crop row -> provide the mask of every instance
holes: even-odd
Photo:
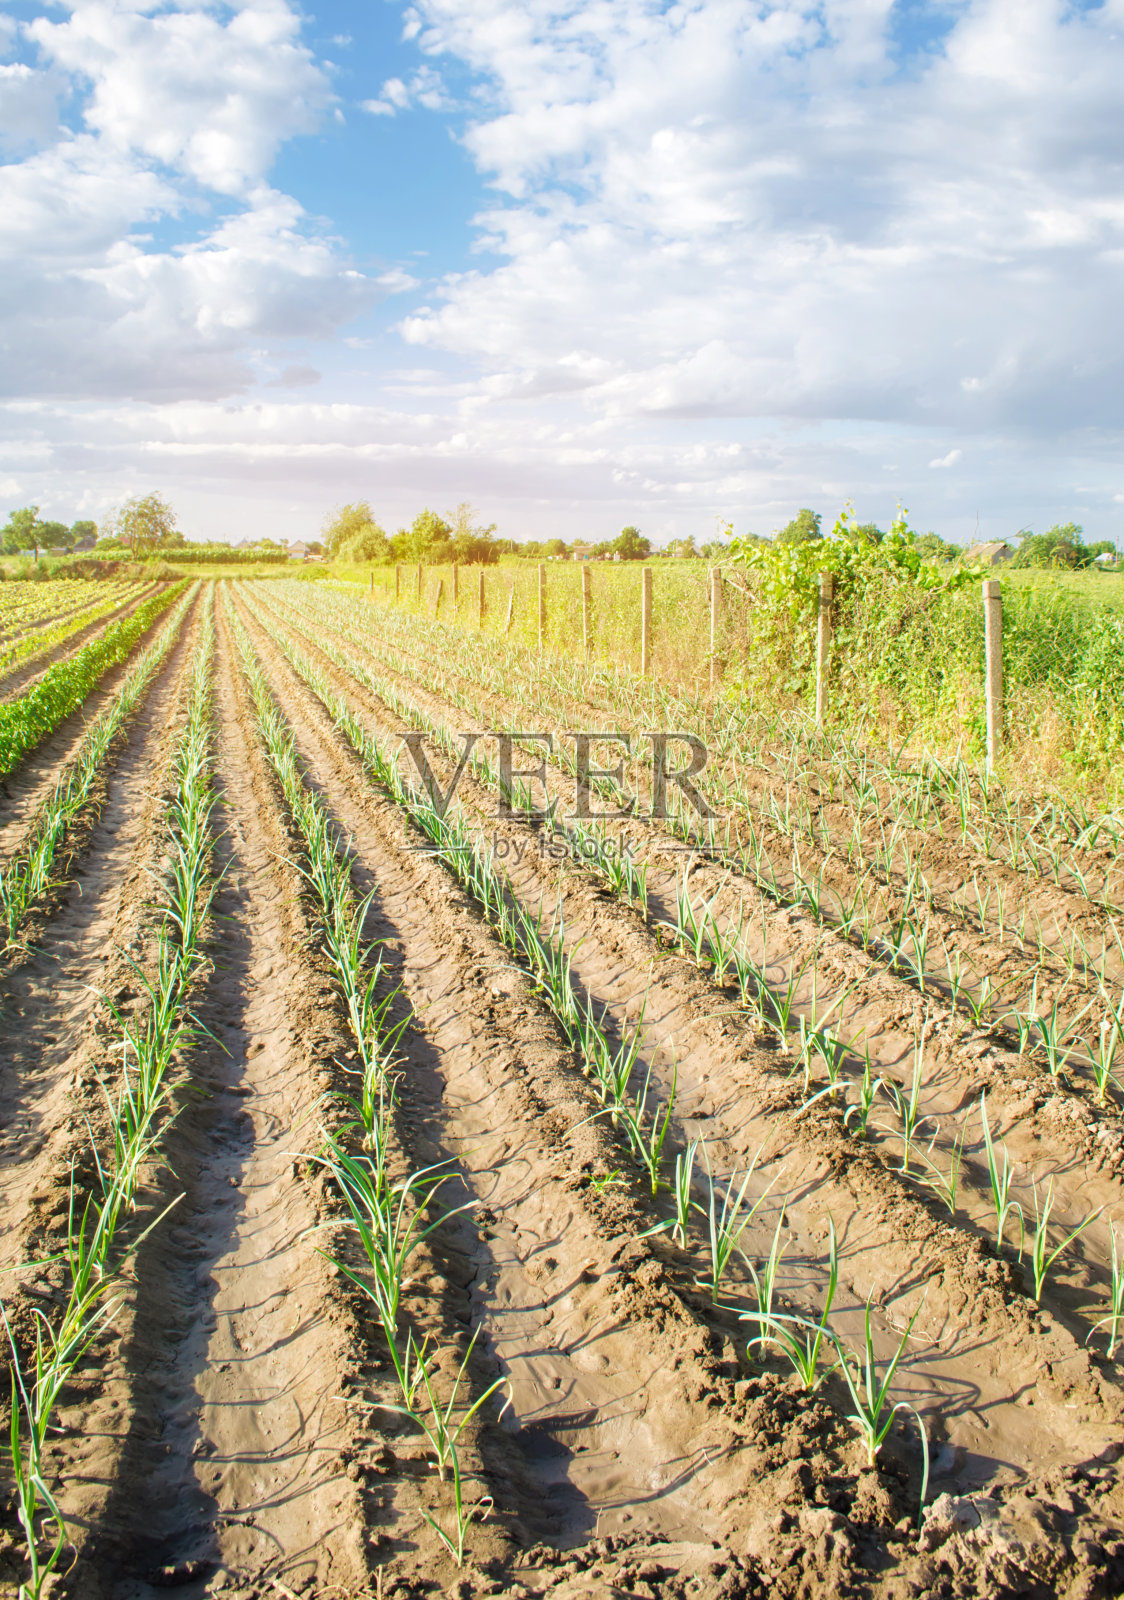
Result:
[[[51,666],[26,693],[0,707],[0,776],[11,771],[25,754],[32,749],[83,701],[105,672],[126,658],[138,640],[187,587],[187,580],[183,580],[152,596],[129,617],[110,624],[103,633],[67,659]]]
[[[356,1119],[333,1130],[322,1126],[322,1150],[318,1158],[331,1177],[351,1219],[369,1270],[359,1273],[345,1259],[328,1258],[362,1290],[375,1311],[398,1384],[402,1411],[428,1442],[441,1483],[450,1481],[452,1501],[451,1531],[426,1511],[423,1515],[458,1565],[463,1563],[467,1532],[473,1516],[487,1515],[489,1500],[466,1504],[459,1442],[469,1422],[504,1382],[499,1378],[469,1403],[459,1399],[475,1340],[460,1360],[450,1389],[440,1376],[450,1359],[431,1338],[403,1324],[401,1298],[411,1261],[425,1242],[453,1213],[435,1210],[436,1196],[449,1173],[442,1169],[423,1169],[395,1179],[391,1164],[392,1128],[397,1096],[393,1051],[410,1015],[393,1022],[390,1012],[399,991],[382,986],[382,960],[375,944],[364,941],[363,926],[372,895],[358,901],[351,886],[349,866],[323,801],[303,782],[291,736],[273,701],[246,633],[234,616],[231,620],[254,708],[257,729],[302,848],[301,871],[309,887],[335,987],[345,1005],[349,1030],[359,1059],[357,1093],[347,1102]]]
[[[897,976],[908,979],[924,996],[943,995],[950,1007],[980,1029],[1002,1022],[1009,1033],[1017,1034],[1019,1051],[1038,1060],[1062,1087],[1079,1067],[1091,1075],[1098,1101],[1105,1103],[1122,1058],[1122,1005],[1099,975],[1097,958],[1086,951],[1086,985],[1091,963],[1094,977],[1093,999],[1082,1005],[1065,994],[1075,972],[1072,962],[1060,990],[1041,981],[1048,953],[1040,951],[1038,963],[1013,975],[1023,996],[1023,1006],[1013,994],[1001,1011],[997,1005],[1003,989],[989,972],[972,983],[960,952],[950,948],[956,931],[945,926],[943,940],[934,939],[922,889],[920,916],[910,900],[898,900],[892,917],[878,922],[861,878],[853,886],[838,916],[829,918],[821,870],[818,881],[794,871],[795,885],[781,883],[765,854],[763,835],[752,832],[732,843],[730,832],[718,848],[712,835],[699,852],[738,872],[777,904],[807,908],[821,924],[831,921],[843,936],[856,941],[865,953],[873,951]],[[596,823],[561,824],[555,809],[549,823],[559,834],[568,834],[576,856],[605,877],[610,887],[647,908],[647,870],[634,854],[618,849]],[[447,725],[400,695],[384,677],[375,675],[350,652],[343,652],[322,627],[329,615],[319,612],[315,643],[343,670],[360,681],[414,727],[430,733],[455,764],[463,755],[463,748]],[[469,767],[493,790],[501,781],[479,745],[468,756]],[[711,912],[706,938],[722,948],[739,941]],[[686,876],[676,892],[680,937],[688,915],[699,937],[698,919],[684,908]],[[933,953],[938,944],[945,961],[934,973]],[[786,986],[790,1007],[796,996],[791,976]],[[672,814],[672,826],[684,824],[681,814]],[[685,828],[687,840],[699,844],[696,834]]]
[[[212,788],[211,765],[211,686],[214,633],[209,607],[193,662],[187,725],[172,754],[164,868],[155,907],[156,923],[149,971],[136,970],[143,1000],[127,1017],[113,1007],[114,1035],[109,1050],[122,1061],[116,1084],[103,1083],[109,1122],[108,1138],[92,1152],[97,1185],[84,1195],[72,1173],[65,1245],[57,1258],[65,1269],[64,1300],[57,1315],[33,1308],[34,1339],[20,1348],[6,1311],[2,1312],[12,1351],[12,1409],[9,1450],[18,1519],[26,1546],[29,1576],[20,1595],[37,1600],[63,1557],[68,1530],[50,1477],[48,1450],[52,1421],[61,1394],[79,1364],[109,1328],[125,1296],[124,1270],[160,1217],[139,1228],[133,1222],[143,1170],[158,1157],[171,1120],[176,1084],[171,1070],[176,1053],[191,1043],[197,1031],[187,1007],[190,991],[206,961],[202,939],[215,887],[210,879]]]
[[[403,784],[394,762],[385,757],[343,700],[292,644],[281,645],[289,661],[321,701],[378,783],[396,797],[434,842],[435,852],[457,876],[496,926],[505,915],[496,908],[505,902],[514,921],[519,915],[517,899],[486,857],[482,857],[469,830],[439,816],[430,799]],[[704,1217],[704,1243],[714,1263],[718,1281],[744,1223],[743,1206],[748,1174],[734,1176],[721,1194],[713,1184],[700,1209],[685,1198],[691,1184],[682,1178],[693,1151],[677,1161],[672,1187],[678,1210],[676,1225],[681,1226],[694,1211]],[[556,992],[552,972],[568,973],[567,957],[557,940],[554,949],[532,970],[546,999],[558,1015],[562,1008],[551,997]],[[775,1283],[775,1259],[772,1271],[766,1262],[758,1276],[760,1292],[755,1318],[770,1317],[773,1311],[770,1286]],[[787,1326],[782,1316],[777,1327],[770,1321],[770,1343],[780,1343],[780,1331]],[[646,1172],[645,1183],[650,1181],[651,1167],[634,1147]],[[575,997],[569,1003],[578,1011],[583,1005]],[[656,1117],[647,1127],[656,1132]],[[657,1129],[661,1143],[664,1129]]]
[[[546,657],[508,643],[387,609],[379,612],[379,634],[506,699],[513,699],[535,715],[536,725],[549,718],[559,727],[578,726],[592,709],[609,715],[618,729],[658,726],[694,731],[708,745],[713,767],[752,768],[803,787],[817,802],[846,793],[876,799],[884,809],[902,810],[917,828],[931,828],[988,858],[996,850],[1030,878],[1066,882],[1068,887],[1105,896],[1104,872],[1090,874],[1081,857],[1093,850],[1107,851],[1114,868],[1124,847],[1124,817],[1099,815],[1060,799],[1027,802],[1010,793],[977,764],[960,759],[944,763],[926,755],[873,748],[863,729],[818,731],[803,715],[761,713],[746,694],[712,699],[681,694],[625,671]],[[352,586],[324,585],[347,598],[352,617],[371,614]]]
[[[22,845],[7,859],[0,880],[0,918],[10,950],[17,942],[20,930],[30,910],[57,881],[57,855],[75,823],[89,805],[99,779],[103,775],[114,740],[142,702],[177,638],[184,618],[194,598],[194,592],[183,597],[163,629],[128,674],[110,704],[88,726],[77,754],[64,768],[34,818]]]
[[[735,976],[741,1005],[760,1029],[773,1032],[791,1057],[791,1071],[804,1074],[803,1105],[824,1099],[846,1103],[848,1084],[842,1070],[854,1048],[828,1025],[834,1005],[817,1013],[814,987],[811,1019],[798,1013],[794,1003],[798,973],[779,991],[768,983],[763,967],[741,949],[740,928],[719,920],[708,905],[694,903],[683,879],[676,897],[676,921],[667,928],[678,948],[711,973],[720,990]],[[951,1215],[956,1217],[966,1129],[945,1138],[948,1165],[943,1170],[932,1160],[938,1125],[920,1106],[920,1088],[925,1040],[916,1043],[912,1081],[900,1086],[889,1074],[873,1072],[869,1050],[860,1053],[862,1076],[853,1086],[856,1098],[844,1115],[844,1124],[859,1138],[868,1137],[874,1103],[892,1106],[902,1134],[901,1173],[931,1187]],[[1056,1259],[1058,1250],[1048,1245],[1053,1199],[1052,1185],[1038,1206],[1030,1256],[1036,1300],[1042,1296],[1046,1265]],[[594,840],[595,849],[581,851],[581,860],[601,871],[607,886],[623,900],[638,897],[644,887]],[[1109,1074],[1122,1044],[1122,1008],[1108,1013],[1106,1029],[1098,1037],[1102,1073]],[[321,628],[316,644],[345,671],[365,682],[365,673],[349,654],[337,650]],[[475,752],[469,758],[476,776],[495,791],[501,779],[484,756]],[[996,1170],[990,1163],[982,1178],[987,1203],[1002,1213],[1002,1202],[996,1200]],[[302,674],[308,672],[288,640],[270,630]],[[463,753],[446,733],[444,743],[453,763]],[[1050,1048],[1059,1043],[1048,1019],[1041,1021]],[[1063,1242],[1069,1245],[1088,1221],[1070,1229]],[[981,1128],[991,1153],[985,1109],[981,1106]],[[424,718],[390,698],[399,713],[412,711],[414,725]],[[1002,1249],[1003,1217],[999,1214],[996,1244]],[[344,713],[334,704],[329,707],[338,721]]]
[[[139,584],[126,585],[114,583],[105,587],[100,586],[86,597],[85,603],[54,617],[44,625],[22,632],[0,648],[0,673],[7,673],[18,665],[30,665],[80,631],[105,616],[120,609],[141,592],[143,586]]]

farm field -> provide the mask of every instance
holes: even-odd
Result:
[[[724,698],[371,603],[354,585],[185,579],[173,585],[88,585],[42,615],[0,611],[1,644],[69,623],[31,673],[0,682],[0,927],[0,1270],[16,1382],[0,1547],[0,1592],[91,1597],[453,1594],[703,1596],[1107,1595],[1124,1588],[1124,1384],[1124,997],[1124,817],[1014,794],[971,763],[908,759]],[[653,765],[653,733],[694,735],[709,752],[691,793],[672,779],[686,748],[673,739]],[[579,729],[617,736],[591,745],[590,816],[573,816]]]

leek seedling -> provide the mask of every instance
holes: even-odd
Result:
[[[957,1195],[963,1155],[963,1149],[966,1133],[966,1127],[962,1127],[952,1149],[948,1174],[943,1173],[932,1159],[932,1142],[928,1151],[923,1152],[924,1159],[930,1170],[930,1175],[923,1179],[927,1186],[932,1188],[946,1206],[951,1215],[955,1215]]]
[[[929,1456],[927,1435],[923,1421],[913,1405],[902,1400],[888,1406],[889,1389],[921,1307],[917,1307],[910,1319],[882,1380],[878,1381],[871,1322],[871,1304],[868,1298],[865,1311],[865,1346],[862,1358],[854,1357],[835,1339],[841,1369],[854,1407],[850,1419],[856,1426],[867,1449],[868,1464],[874,1466],[881,1446],[889,1432],[897,1412],[904,1409],[912,1412],[919,1426],[923,1453],[923,1469],[920,1504],[923,1509],[928,1487]],[[852,1373],[849,1359],[855,1359],[858,1375]]]
[[[746,1193],[761,1152],[760,1148],[743,1175],[738,1188],[738,1173],[732,1174],[719,1205],[718,1193],[705,1144],[703,1150],[707,1173],[708,1199],[706,1215],[708,1223],[709,1275],[699,1283],[709,1290],[713,1303],[717,1304],[720,1286],[732,1255],[739,1249],[742,1235],[772,1188],[772,1183],[747,1211],[743,1211]]]
[[[910,1090],[908,1097],[903,1096],[901,1087],[891,1080],[882,1084],[902,1125],[903,1153],[900,1172],[908,1173],[912,1145],[920,1126],[929,1119],[919,1111],[919,1098],[926,1037],[929,1024],[926,1019],[919,1041],[915,1044],[913,1071]]]
[[[1090,1054],[1090,1063],[1097,1088],[1098,1103],[1103,1105],[1107,1101],[1110,1085],[1116,1081],[1114,1070],[1118,1046],[1121,1038],[1121,1023],[1116,1013],[1110,1010],[1102,1018],[1096,1049]]]
[[[1035,1284],[1034,1297],[1036,1301],[1041,1301],[1043,1287],[1049,1270],[1063,1250],[1099,1217],[1104,1208],[1100,1208],[1069,1233],[1053,1251],[1049,1251],[1047,1231],[1054,1198],[1052,1177],[1048,1183],[1045,1205],[1040,1210],[1037,1189],[1035,1185],[1036,1230],[1031,1243],[1031,1261]]]
[[[747,1261],[753,1285],[757,1308],[753,1318],[765,1331],[754,1342],[763,1348],[776,1341],[770,1330],[776,1319],[772,1309],[777,1275],[785,1247],[781,1242],[781,1233],[785,1220],[786,1204],[782,1204],[775,1229],[770,1251],[759,1272],[753,1263]]]
[[[865,1140],[870,1113],[879,1090],[884,1085],[881,1077],[872,1080],[870,1051],[868,1046],[864,1052],[864,1073],[859,1085],[859,1100],[857,1104],[849,1106],[844,1115],[844,1126],[851,1130],[853,1121],[859,1138]]]
[[[820,1354],[825,1342],[831,1342],[830,1314],[838,1283],[838,1259],[837,1240],[833,1220],[829,1217],[829,1281],[822,1314],[818,1322],[813,1323],[809,1319],[773,1313],[771,1309],[772,1287],[771,1279],[767,1291],[769,1309],[766,1313],[760,1308],[765,1284],[758,1291],[759,1308],[757,1312],[743,1313],[740,1320],[759,1323],[764,1330],[748,1346],[773,1344],[788,1358],[805,1391],[814,1392],[839,1366],[838,1360],[827,1368],[820,1368]],[[776,1234],[770,1261],[775,1259],[777,1238]]]
[[[1018,1216],[1020,1231],[1019,1254],[1021,1258],[1025,1234],[1025,1221],[1021,1207],[1018,1202],[1010,1198],[1012,1172],[1008,1153],[1004,1147],[1002,1151],[1002,1171],[997,1160],[986,1110],[986,1094],[981,1094],[980,1107],[990,1187],[997,1228],[996,1253],[1001,1255],[1007,1218],[1013,1213]]]
[[[1124,1327],[1124,1254],[1121,1250],[1117,1232],[1114,1227],[1110,1232],[1112,1257],[1112,1269],[1109,1308],[1108,1314],[1096,1322],[1091,1330],[1086,1343],[1100,1327],[1108,1326],[1109,1331],[1106,1358],[1112,1360],[1120,1344]]]
[[[675,1216],[660,1223],[645,1232],[641,1237],[647,1237],[670,1230],[674,1242],[681,1248],[685,1248],[691,1211],[696,1208],[691,1196],[694,1167],[699,1141],[692,1140],[685,1151],[676,1156],[674,1171],[671,1188],[675,1211]]]

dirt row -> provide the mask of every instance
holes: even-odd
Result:
[[[1124,1166],[1124,1133],[1118,1109],[1079,1103],[1039,1066],[1008,1048],[1004,1034],[969,1026],[932,992],[922,993],[876,959],[818,925],[807,912],[791,908],[782,911],[751,882],[697,861],[691,862],[690,891],[697,904],[711,903],[725,924],[744,923],[743,942],[758,962],[775,974],[781,991],[802,967],[806,974],[796,991],[797,1011],[810,1011],[812,973],[816,973],[820,1014],[835,995],[849,990],[847,1001],[833,1025],[844,1038],[861,1040],[877,1072],[908,1087],[915,1044],[927,1023],[927,1051],[923,1076],[924,1144],[940,1129],[932,1156],[950,1162],[960,1131],[978,1183],[984,1178],[980,1096],[987,1093],[992,1128],[1005,1142],[1019,1169],[1014,1191],[1033,1219],[1035,1184],[1055,1183],[1055,1217],[1073,1227],[1103,1206],[1105,1222],[1077,1243],[1073,1257],[1095,1272],[1080,1271],[1062,1300],[1071,1312],[1088,1306],[1107,1281],[1111,1225],[1124,1214],[1120,1187]],[[681,851],[657,827],[633,828],[644,839],[652,919],[674,922],[676,886],[686,865]],[[534,905],[542,894],[553,905],[558,876],[573,876],[572,864],[563,873],[540,839],[527,829],[514,833],[505,863]],[[494,834],[495,799],[464,782],[457,796],[467,795]],[[411,697],[440,722],[448,723],[448,707],[415,689]],[[568,906],[567,923],[576,944],[588,935],[587,920]],[[363,705],[375,704],[388,728],[399,734],[403,726],[382,702],[364,696]],[[448,761],[432,751],[430,757],[445,784],[451,771]],[[978,1197],[971,1214],[984,1233],[987,1210]],[[564,779],[551,783],[550,797],[566,803]],[[887,1105],[874,1119],[875,1129],[892,1122]],[[339,668],[317,651],[321,664],[339,679]],[[317,650],[306,628],[298,634],[304,647]]]
[[[275,686],[279,687],[285,710],[298,734],[298,741],[306,758],[318,764],[326,758],[321,752],[335,744],[337,748],[335,760],[346,768],[349,758],[338,747],[338,741],[326,719],[309,704],[306,691],[298,687],[292,677],[276,658],[276,654],[258,630],[256,635],[263,654],[270,663],[270,670],[274,677]],[[1055,1367],[1060,1372],[1066,1361],[1060,1352],[1067,1347],[1071,1356],[1076,1358],[1079,1367],[1082,1363],[1082,1357],[1067,1340],[1064,1331],[1050,1328],[1047,1322],[1039,1328],[1024,1324],[1022,1338],[1028,1338],[1037,1344],[1036,1353],[1039,1359],[1034,1363],[1035,1371],[1036,1399],[1038,1404],[1049,1406],[1048,1380],[1043,1378],[1040,1369],[1042,1365]],[[1009,1353],[1012,1346],[1018,1346],[1020,1339],[1015,1337],[1014,1331],[1019,1315],[1016,1296],[1013,1306],[1003,1306],[1003,1292],[992,1296],[995,1302],[993,1313],[997,1320],[993,1337],[1002,1340],[1008,1360],[1006,1376],[1007,1387],[1005,1393],[1009,1396],[1011,1373]],[[1024,1438],[1018,1442],[1029,1447],[1030,1456],[1034,1454],[1033,1440],[1029,1437],[1041,1424],[1041,1414],[1035,1418],[1035,1428],[1025,1427],[1013,1417],[1009,1419],[1010,1432],[1007,1443],[1014,1443],[1017,1435],[1022,1432]],[[1114,1431],[1116,1424],[1109,1422],[1117,1407],[1110,1394],[1102,1394],[1092,1403],[1091,1410],[1100,1412],[1103,1427],[1107,1425],[1109,1434]],[[957,1461],[958,1450],[954,1448],[949,1453],[947,1465],[957,1470],[963,1470],[966,1465],[966,1455],[960,1455]],[[985,1300],[989,1297],[984,1287],[989,1273],[982,1269],[979,1280],[973,1286],[973,1293]],[[1002,1409],[997,1398],[994,1405],[982,1408],[987,1412],[989,1428],[996,1427],[996,1413]],[[305,741],[312,741],[318,717],[322,723],[318,735],[320,748],[313,757],[313,746]],[[996,1263],[981,1262],[980,1267],[985,1270],[989,1265],[1001,1283],[1003,1272]],[[1060,1425],[1062,1412],[1073,1409],[1072,1404],[1075,1390],[1069,1389],[1070,1406],[1060,1403],[1058,1420]],[[850,1253],[852,1237],[849,1232],[847,1261],[849,1270],[853,1265]],[[1053,1361],[1046,1357],[1046,1348],[1054,1340],[1058,1341],[1050,1351]],[[1075,1453],[1080,1457],[1083,1446],[1074,1438]],[[1085,1392],[1091,1397],[1092,1389],[1097,1387],[1098,1381],[1094,1376],[1091,1387]],[[706,1041],[712,1048],[717,1044],[712,1032]],[[940,1245],[947,1253],[949,1246],[949,1239],[943,1238]],[[988,1463],[988,1469],[993,1472],[997,1464],[993,1457]],[[348,827],[358,829],[358,823],[347,817]],[[333,806],[339,805],[334,786],[332,786]],[[1004,1317],[1013,1317],[1015,1321],[1001,1327]],[[1093,1441],[1090,1434],[1084,1444],[1086,1450]],[[912,1255],[916,1254],[915,1241],[910,1241]],[[883,1282],[885,1285],[885,1261],[883,1260]],[[1084,1380],[1078,1378],[1078,1388],[1082,1387]],[[1013,1453],[1017,1461],[1019,1453],[1017,1448]],[[1016,1474],[1020,1469],[1019,1465],[1014,1467]],[[988,1341],[986,1336],[982,1342],[985,1346]],[[1053,1458],[1056,1459],[1056,1441]],[[989,1472],[985,1470],[984,1477],[989,1476]],[[683,1067],[682,1061],[679,1067],[682,1073]],[[1086,1377],[1089,1377],[1086,1361]],[[1072,1423],[1073,1418],[1069,1417],[1067,1422]],[[981,1465],[976,1462],[976,1471]],[[1020,1470],[1027,1470],[1024,1464]],[[1091,1420],[1086,1411],[1087,1421]],[[944,1230],[948,1235],[952,1230]],[[1051,1427],[1055,1419],[1051,1417]],[[973,1468],[968,1467],[969,1474]]]
[[[743,1329],[694,1287],[695,1260],[643,1235],[653,1217],[544,1003],[391,802],[383,798],[258,627],[252,632],[308,773],[349,844],[356,892],[374,892],[366,933],[379,940],[413,1019],[403,1035],[397,1158],[406,1166],[449,1162],[443,1202],[470,1208],[445,1225],[411,1277],[407,1314],[455,1359],[479,1327],[471,1385],[507,1378],[512,1404],[474,1430],[466,1448],[473,1497],[491,1494],[496,1511],[470,1535],[471,1564],[458,1573],[421,1517],[449,1509],[411,1429],[390,1411],[385,1353],[361,1297],[315,1250],[346,1250],[332,1196],[308,1158],[347,1078],[350,1050],[294,862],[298,851],[260,748],[220,606],[216,678],[217,870],[223,873],[212,929],[213,969],[194,1006],[213,1039],[191,1050],[166,1172],[153,1174],[142,1212],[182,1198],[141,1250],[125,1316],[66,1404],[57,1456],[80,1549],[66,1591],[81,1596],[368,1594],[711,1596],[837,1594],[1115,1593],[1124,1579],[1124,1508],[1103,1437],[1113,1398],[1075,1374],[1064,1330],[1027,1326],[993,1262],[974,1288],[993,1310],[986,1364],[1026,1365],[1025,1340],[1056,1370],[1035,1373],[1021,1438],[993,1405],[979,1408],[985,1444],[974,1462],[946,1455],[932,1489],[970,1489],[936,1506],[919,1541],[911,1528],[918,1484],[916,1434],[895,1435],[878,1469],[867,1468],[834,1378],[818,1396],[803,1396],[775,1363],[750,1364]],[[78,870],[100,908],[80,950],[67,943],[69,896],[40,931],[39,952],[74,985],[91,979],[129,1003],[122,948],[145,960],[144,872],[156,861],[164,765],[183,711],[189,627],[134,724]],[[686,964],[661,957],[688,1032],[701,1030],[713,1054],[713,1107],[699,1112],[732,1147],[745,1130],[738,1110],[762,1100],[762,1118],[790,1134],[753,1040],[736,1047]],[[56,1041],[74,1089],[54,1106],[56,1157],[88,1109],[98,1030],[41,990],[28,994],[18,1028],[36,1043],[0,1062],[0,1087],[33,1075]],[[48,1238],[62,1189],[46,1144],[25,1157]],[[591,920],[600,961],[631,961],[649,932],[600,920]],[[816,1161],[830,1131],[819,1127],[797,1152]],[[822,1241],[793,1235],[800,1257],[822,1258]],[[1056,1433],[1049,1475],[1034,1435]]]

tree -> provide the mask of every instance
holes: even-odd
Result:
[[[36,561],[41,540],[38,506],[30,506],[11,512],[7,523],[0,533],[0,543],[5,551],[10,553],[34,548]]]
[[[1030,567],[1072,569],[1088,565],[1091,557],[1084,543],[1082,526],[1072,523],[1056,525],[1038,536],[1028,529],[1022,532],[1019,548],[1010,565],[1021,568]]]
[[[116,514],[109,519],[105,531],[118,542],[130,548],[136,558],[148,554],[171,536],[178,534],[175,513],[167,501],[154,492],[142,497],[135,497],[125,502]]]
[[[98,534],[97,524],[91,520],[79,520],[74,522],[70,529],[70,536],[76,544],[87,538],[96,538]]]
[[[42,546],[46,548],[57,548],[66,546],[70,538],[70,531],[67,525],[57,520],[45,520],[38,524],[38,535]]]
[[[962,547],[943,539],[931,531],[916,536],[915,547],[927,561],[954,561],[964,554]]]
[[[619,554],[622,560],[639,560],[649,556],[651,548],[650,542],[635,526],[629,525],[624,528],[611,544],[612,553]]]
[[[436,562],[451,559],[450,543],[452,532],[450,525],[436,513],[427,508],[416,516],[409,529],[399,529],[391,541],[393,553],[396,559],[411,562]]]
[[[340,506],[326,518],[322,530],[324,542],[330,555],[334,558],[340,554],[342,548],[366,528],[378,526],[368,501],[361,501]]]
[[[387,560],[391,553],[390,541],[384,530],[376,524],[370,523],[358,531],[342,548],[340,554],[343,558],[353,562],[373,562]]]
[[[821,530],[821,516],[808,508],[802,508],[792,520],[776,534],[776,541],[783,544],[800,543],[821,539],[822,535]]]
[[[491,564],[498,560],[499,548],[494,537],[496,529],[495,523],[485,526],[476,522],[477,511],[467,502],[461,502],[454,512],[449,513],[450,540],[453,560],[468,564]]]

